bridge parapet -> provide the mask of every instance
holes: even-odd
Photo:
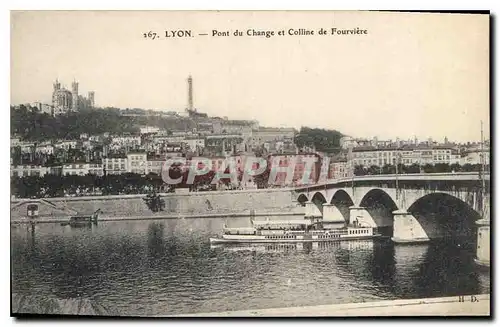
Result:
[[[379,183],[390,182],[394,183],[396,180],[402,182],[408,182],[412,181],[417,182],[440,182],[447,181],[451,182],[455,181],[470,182],[480,182],[482,177],[478,172],[461,172],[457,173],[426,173],[406,174],[366,175],[335,179],[322,183],[306,186],[302,186],[295,188],[295,191],[300,193],[315,190],[339,187],[347,187],[364,182],[375,182]],[[490,179],[490,174],[488,173],[484,175],[484,179],[489,183]]]

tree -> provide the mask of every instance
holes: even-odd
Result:
[[[371,165],[367,170],[367,174],[372,175],[377,175],[381,173],[381,168],[375,165]]]
[[[212,181],[215,176],[215,171],[211,170],[206,173],[207,174],[201,175],[197,175],[194,180],[193,184],[193,188],[196,189],[202,188],[205,187],[209,187]]]
[[[438,173],[447,173],[451,172],[451,169],[449,164],[445,163],[437,163],[439,164],[435,164],[435,172]]]
[[[399,174],[405,174],[406,172],[407,167],[403,164],[402,163],[398,163],[397,166],[397,171],[396,169],[395,173],[397,172]]]
[[[165,207],[165,203],[164,199],[162,199],[160,195],[155,192],[157,191],[152,191],[144,198],[143,199],[146,204],[150,210],[154,212],[158,212],[163,211]]]
[[[361,165],[356,165],[354,168],[354,175],[357,176],[362,176],[367,174],[367,170]]]
[[[396,169],[395,165],[389,164],[387,164],[382,167],[382,174],[394,174],[396,173]]]
[[[481,168],[481,164],[466,164],[462,166],[462,171],[467,172],[474,172],[474,171],[478,172],[482,170]]]
[[[263,157],[267,151],[266,150],[264,147],[264,145],[261,145],[261,146],[254,149],[254,153],[256,157]]]
[[[455,163],[451,165],[450,164],[450,168],[452,172],[458,172],[462,171],[462,166],[459,165],[461,164]]]
[[[405,173],[410,173],[408,174],[415,173],[420,173],[420,165],[415,163],[410,166],[405,167]]]
[[[427,164],[423,167],[424,173],[435,173],[436,171],[435,166],[430,164]]]
[[[340,132],[335,130],[331,130],[315,128],[302,127],[299,132],[296,136],[294,141],[296,145],[300,148],[305,146],[314,147],[317,151],[328,152],[335,152],[335,153],[340,151],[340,140],[344,135]]]
[[[254,181],[257,186],[258,189],[266,188],[269,186],[269,182],[270,170],[269,165],[270,164],[266,165],[266,169],[260,174],[254,176]],[[258,166],[257,169],[259,168]]]

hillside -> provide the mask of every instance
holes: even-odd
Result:
[[[95,109],[82,111],[54,117],[45,113],[41,113],[21,105],[20,109],[15,109],[11,106],[11,135],[16,135],[23,140],[34,141],[42,141],[52,139],[78,139],[81,133],[87,133],[93,135],[107,132],[113,134],[134,133],[139,131],[139,127],[145,125],[154,126],[169,130],[188,130],[195,127],[195,122],[188,118],[174,117],[170,118],[155,116],[125,116],[121,115],[120,110],[115,108]]]

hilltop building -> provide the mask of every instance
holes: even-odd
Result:
[[[75,112],[87,108],[93,108],[95,104],[95,93],[92,91],[88,92],[88,97],[85,97],[79,94],[79,83],[75,81],[72,82],[71,91],[62,86],[60,82],[56,80],[53,85],[52,103],[53,113],[55,115],[64,114],[70,112]]]

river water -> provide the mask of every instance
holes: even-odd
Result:
[[[490,293],[490,273],[474,264],[475,242],[436,241],[423,245],[395,245],[386,240],[348,241],[337,243],[317,243],[298,245],[271,245],[211,247],[207,239],[220,231],[225,219],[173,219],[153,221],[133,221],[101,222],[96,226],[85,228],[73,228],[56,224],[21,225],[11,228],[12,293],[33,294],[62,298],[84,297],[96,300],[116,315],[158,315],[330,304],[393,299],[448,296]],[[235,227],[248,225],[247,218],[232,218],[229,225]]]

